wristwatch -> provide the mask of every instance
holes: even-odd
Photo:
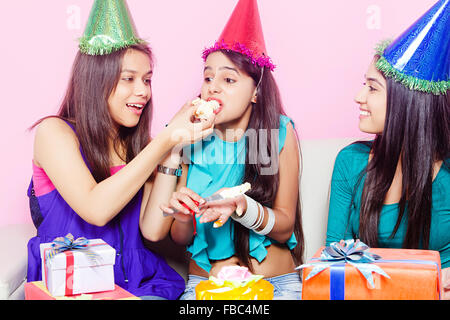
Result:
[[[182,175],[182,168],[180,164],[177,169],[173,168],[170,168],[160,165],[157,166],[157,171],[168,175],[173,175],[179,177]]]

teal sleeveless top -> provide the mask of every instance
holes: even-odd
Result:
[[[359,238],[359,228],[362,191],[366,176],[364,175],[356,190],[353,205],[351,200],[360,175],[367,165],[371,146],[360,143],[354,143],[341,150],[336,158],[332,176],[326,244],[344,239]],[[450,159],[446,159],[432,183],[432,199],[429,249],[439,251],[440,255],[442,268],[450,268],[450,169],[448,165]],[[406,214],[400,224],[399,228],[394,237],[390,237],[398,218],[399,208],[398,203],[383,205],[380,215],[378,226],[378,242],[380,248],[402,248],[403,241],[407,231],[407,219]]]
[[[246,135],[236,142],[228,142],[221,139],[214,133],[203,140],[184,148],[184,158],[189,161],[189,169],[187,179],[187,187],[203,197],[208,197],[223,187],[231,187],[242,184],[245,167],[246,151]],[[209,273],[211,267],[210,260],[220,260],[229,258],[235,254],[234,241],[234,221],[230,218],[221,228],[213,228],[213,222],[200,224],[197,217],[197,234],[187,249],[192,255],[192,259],[203,269]],[[267,256],[267,247],[276,241],[266,236],[260,235],[251,230],[249,234],[249,255],[260,262]],[[283,149],[286,137],[286,126],[290,121],[294,127],[293,121],[284,115],[280,115],[279,142],[279,153]],[[291,250],[297,245],[297,241],[293,233],[286,243]]]

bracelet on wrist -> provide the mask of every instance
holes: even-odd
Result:
[[[267,208],[268,214],[268,220],[266,226],[260,231],[255,230],[258,228],[254,228],[254,232],[261,235],[266,235],[271,232],[274,226],[275,220],[275,216],[273,211],[271,208]],[[264,213],[263,214],[264,216]]]
[[[268,219],[267,223],[263,229],[259,231],[256,229],[260,228],[264,220],[265,214],[264,209],[262,205],[246,195],[244,195],[247,203],[247,210],[243,214],[239,216],[235,213],[231,216],[232,219],[258,234],[262,235],[266,235],[271,232],[274,226],[275,220],[275,216],[273,210],[270,208],[266,208],[268,213]]]
[[[177,169],[173,168],[169,168],[165,166],[161,165],[158,165],[157,167],[157,171],[163,173],[167,175],[171,175],[179,177],[182,175],[182,167],[180,164]]]

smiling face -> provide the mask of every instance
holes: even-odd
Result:
[[[366,80],[363,87],[358,93],[355,98],[355,100],[360,106],[360,116],[359,127],[361,131],[373,134],[379,134],[383,132],[386,117],[387,99],[386,81],[383,75],[375,68],[376,59],[374,59],[370,65],[365,76]]]
[[[111,93],[108,99],[108,110],[113,121],[116,126],[133,127],[137,125],[139,121],[141,113],[151,97],[151,81],[152,71],[150,57],[141,51],[130,49],[123,56],[121,71],[117,85]]]
[[[215,112],[216,114],[215,127],[222,131],[226,129],[241,129],[246,130],[251,111],[251,103],[256,101],[256,87],[252,78],[241,70],[229,59],[222,53],[217,51],[210,54],[205,61],[204,74],[204,81],[201,88],[201,98],[205,100],[217,100],[220,105],[219,109]]]

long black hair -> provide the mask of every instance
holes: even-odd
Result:
[[[221,50],[239,69],[243,71],[251,77],[257,87],[257,97],[256,101],[253,105],[247,129],[253,129],[257,131],[260,129],[279,129],[279,124],[280,115],[285,115],[282,105],[281,98],[278,87],[272,74],[268,68],[263,69],[252,64],[247,57],[237,52],[226,50]],[[272,208],[275,199],[279,184],[279,173],[278,169],[274,174],[264,174],[264,168],[275,166],[279,163],[278,147],[273,149],[272,144],[278,145],[278,141],[272,141],[271,133],[266,136],[262,142],[260,136],[256,134],[256,142],[252,141],[261,152],[261,147],[267,150],[263,150],[271,161],[265,164],[259,155],[255,161],[248,158],[255,156],[249,152],[249,144],[247,139],[246,148],[246,157],[245,170],[243,180],[251,183],[252,189],[247,192],[247,195],[265,206]],[[249,229],[233,221],[235,229],[234,236],[235,254],[252,272],[253,270],[249,254]],[[301,214],[300,195],[296,209],[296,214],[294,226],[294,234],[298,243],[291,253],[296,264],[303,264],[304,240],[301,218]],[[271,154],[273,150],[276,154]]]
[[[387,86],[387,102],[386,117],[383,132],[377,135],[371,147],[372,158],[362,174],[366,174],[361,200],[359,232],[360,239],[370,246],[378,247],[378,225],[380,214],[387,192],[391,186],[398,162],[401,161],[402,175],[402,188],[397,221],[389,238],[394,238],[406,213],[407,219],[407,229],[402,248],[429,248],[431,217],[433,168],[436,161],[443,161],[442,165],[449,169],[450,145],[450,121],[449,94],[439,95],[410,90],[403,85],[390,78],[386,78]]]

